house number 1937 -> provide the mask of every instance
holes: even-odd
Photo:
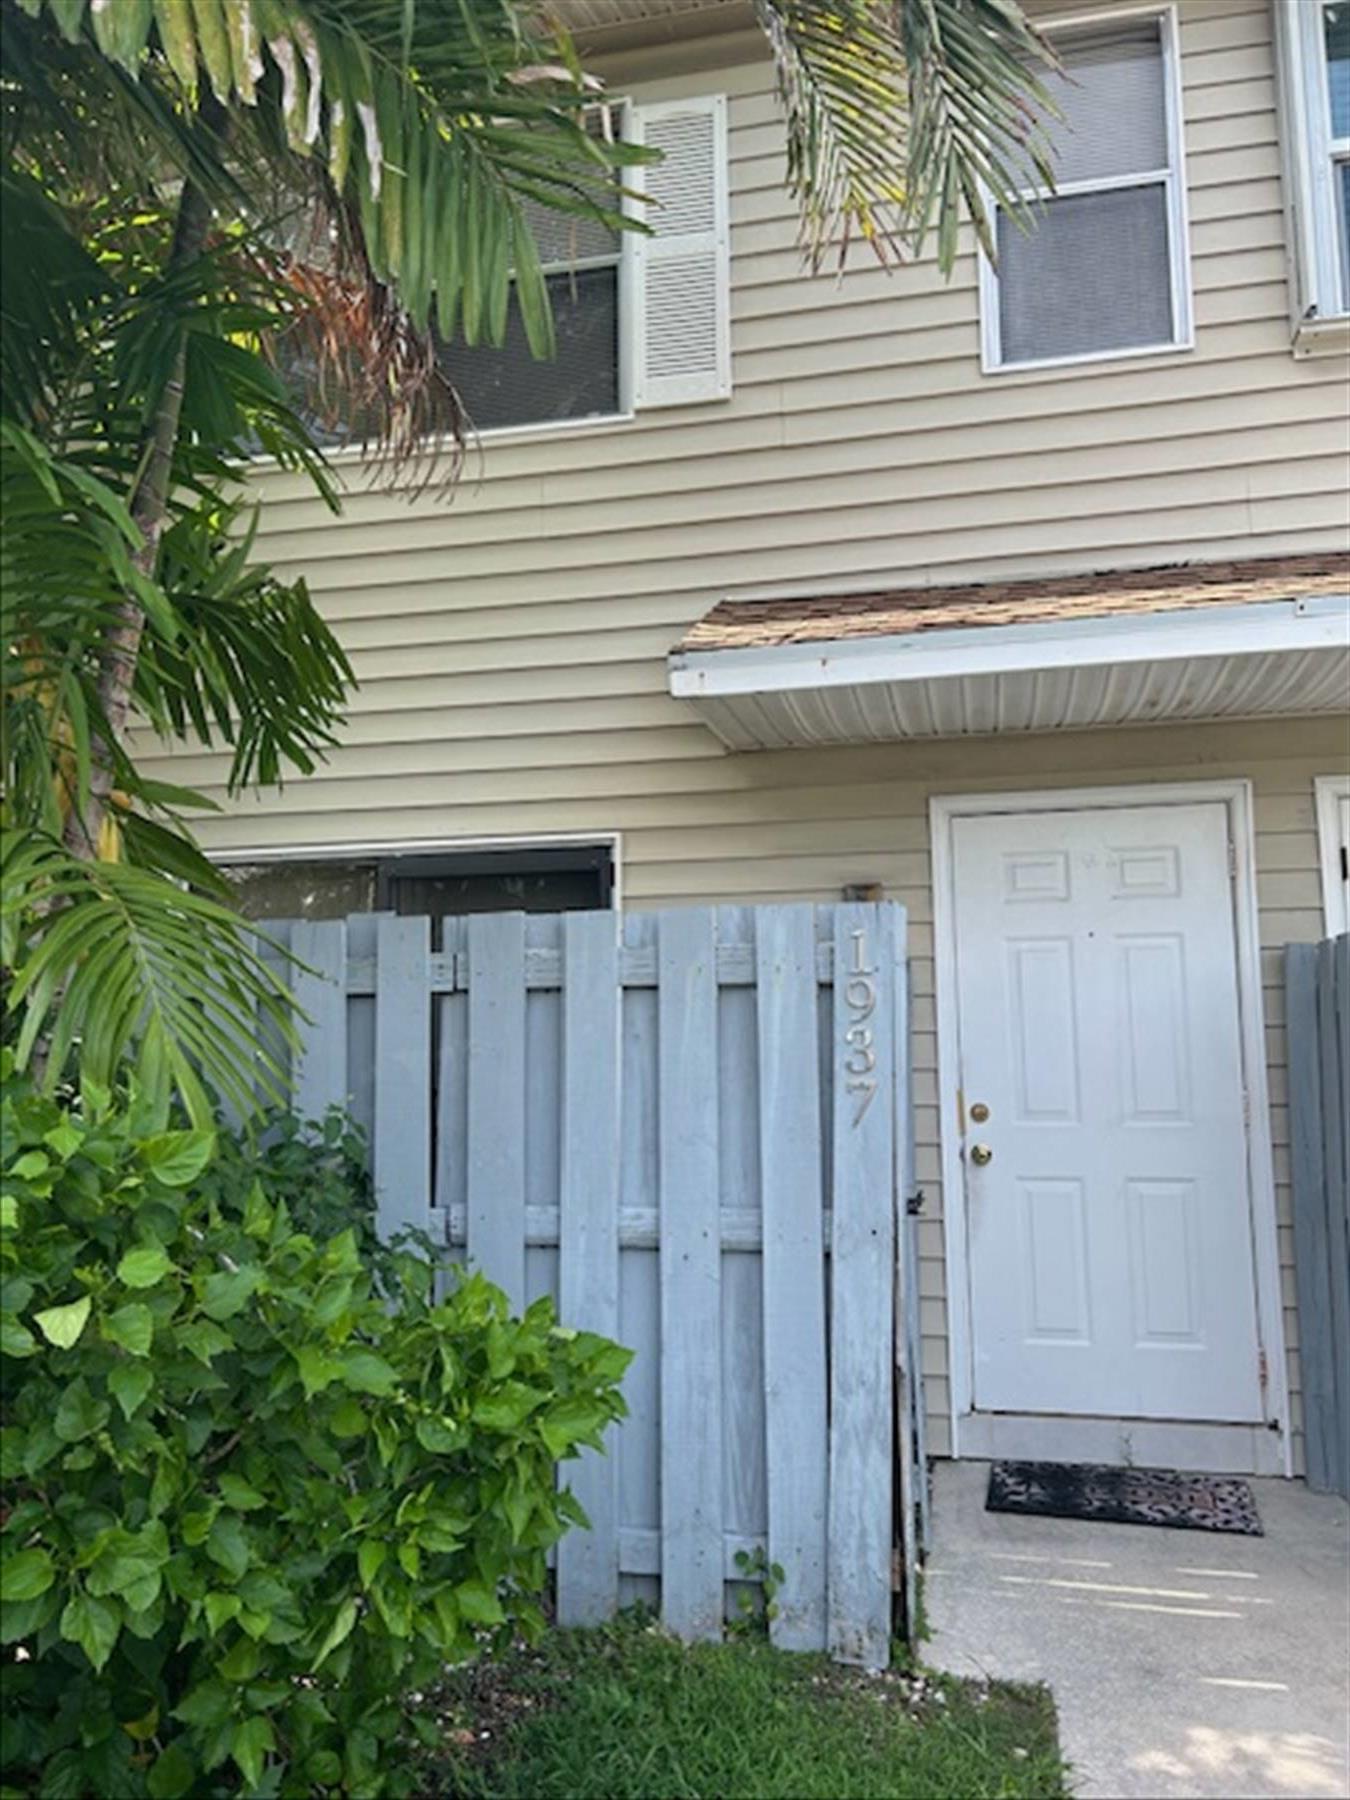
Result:
[[[852,958],[845,975],[845,1003],[850,1018],[844,1032],[845,1048],[844,1065],[847,1091],[857,1098],[851,1126],[855,1129],[861,1124],[877,1090],[875,1036],[871,1021],[877,1005],[876,967],[870,965],[865,927],[851,930]]]

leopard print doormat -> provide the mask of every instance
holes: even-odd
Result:
[[[1251,1487],[1243,1479],[1139,1468],[1001,1461],[992,1465],[985,1508],[991,1511],[1252,1535],[1264,1535]]]

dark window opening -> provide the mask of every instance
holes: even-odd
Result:
[[[236,890],[241,911],[248,919],[337,919],[354,912],[391,911],[403,916],[426,915],[432,919],[433,948],[440,948],[440,921],[445,917],[497,911],[552,912],[605,909],[613,905],[614,857],[609,845],[585,845],[418,854],[336,860],[290,859],[225,866],[223,872]]]

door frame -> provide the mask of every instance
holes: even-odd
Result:
[[[1293,1472],[1263,1008],[1251,781],[1240,779],[970,793],[930,797],[929,812],[932,862],[939,1127],[949,1358],[951,1455],[960,1457],[962,1420],[974,1411],[972,1333],[965,1185],[958,1118],[959,1030],[956,975],[955,886],[952,828],[956,819],[984,815],[1220,802],[1226,807],[1235,861],[1232,883],[1243,1075],[1246,1098],[1246,1148],[1259,1345],[1265,1359],[1264,1416],[1277,1431],[1284,1474]]]

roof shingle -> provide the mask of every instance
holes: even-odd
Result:
[[[862,594],[722,601],[699,620],[676,647],[676,652],[705,652],[944,630],[1068,621],[1145,612],[1158,613],[1210,606],[1229,606],[1350,592],[1350,552],[1157,567],[994,583],[900,589]]]

